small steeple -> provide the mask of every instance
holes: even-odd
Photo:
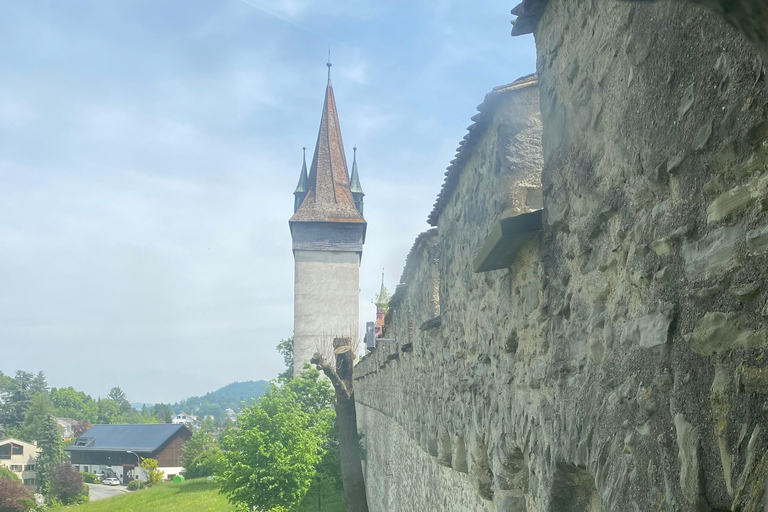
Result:
[[[307,192],[307,183],[308,179],[306,159],[306,147],[303,147],[303,163],[301,171],[299,180],[296,188],[294,192],[295,198],[294,209],[294,213],[297,211],[306,196]]]
[[[357,148],[356,145],[353,149],[354,156],[350,180],[350,190],[354,199],[355,205],[360,215],[363,215],[363,207],[364,209],[363,200],[364,195],[360,182],[356,159],[356,154]]]

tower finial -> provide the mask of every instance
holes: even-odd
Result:
[[[330,58],[330,47],[328,50],[328,60],[326,64],[326,65],[328,69],[328,81],[330,84],[331,79],[330,72],[332,64]]]

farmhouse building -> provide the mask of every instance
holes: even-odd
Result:
[[[124,485],[136,475],[135,471],[140,459],[149,458],[158,459],[158,468],[168,479],[182,472],[183,446],[193,433],[183,424],[142,424],[140,425],[94,425],[66,449],[71,455],[71,462],[79,471],[105,474],[109,476],[116,476]]]

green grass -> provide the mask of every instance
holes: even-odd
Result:
[[[174,484],[169,482],[156,485],[150,489],[131,492],[112,498],[102,500],[75,507],[68,507],[61,510],[76,510],[80,512],[214,512],[228,512],[236,510],[229,504],[225,496],[219,494],[217,484],[200,479]]]
[[[234,507],[227,500],[225,496],[219,494],[217,484],[203,479],[196,479],[177,484],[166,482],[156,485],[150,489],[132,492],[78,506],[64,507],[61,511],[95,512],[234,512]],[[341,494],[325,488],[323,494],[321,512],[345,512]],[[314,485],[297,512],[310,512],[317,511],[317,495]]]

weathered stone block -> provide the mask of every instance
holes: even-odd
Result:
[[[700,444],[700,436],[698,432],[691,424],[687,422],[682,414],[679,413],[674,416],[674,423],[677,435],[678,455],[680,466],[680,484],[683,496],[693,505],[697,502],[699,495],[699,469],[698,452]]]
[[[685,271],[691,279],[697,280],[710,278],[721,274],[737,266],[735,251],[743,236],[743,229],[739,226],[723,227],[712,231],[696,242],[685,242],[682,246],[682,254],[685,264]]]
[[[707,208],[707,222],[712,223],[717,222],[727,217],[732,214],[740,212],[748,208],[755,200],[749,185],[743,185],[727,191],[716,198]]]
[[[698,321],[692,333],[686,336],[693,351],[705,355],[727,352],[736,349],[744,349],[766,347],[766,328],[755,331],[749,329],[746,320],[732,313],[716,312],[709,312]]]
[[[751,230],[746,233],[746,243],[748,251],[753,255],[765,254],[768,250],[768,225]]]

